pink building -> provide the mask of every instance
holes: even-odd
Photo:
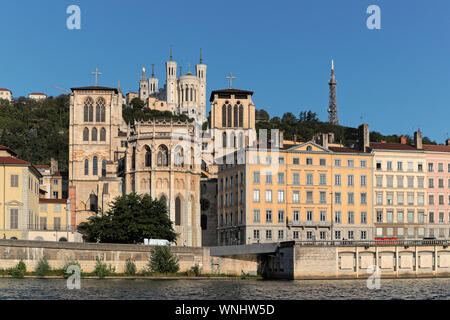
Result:
[[[423,149],[426,155],[426,163],[427,180],[426,184],[428,197],[426,218],[428,223],[427,225],[426,236],[430,237],[434,237],[438,239],[446,239],[450,238],[450,139],[447,138],[446,145],[423,145]]]

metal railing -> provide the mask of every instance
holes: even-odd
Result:
[[[304,246],[359,246],[363,247],[384,246],[414,246],[435,245],[439,245],[448,246],[450,243],[450,239],[448,240],[369,240],[365,241],[357,240],[332,240],[334,241],[326,240],[321,240],[299,241],[295,241],[295,245]]]

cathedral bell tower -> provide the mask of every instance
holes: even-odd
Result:
[[[199,88],[198,86],[199,94],[199,101],[198,99],[199,105],[199,113],[201,120],[202,124],[206,119],[206,76],[207,66],[203,63],[202,52],[200,48],[200,59],[199,64],[195,65],[196,71],[196,75],[199,80]]]
[[[166,97],[167,103],[169,107],[172,112],[176,110],[176,106],[177,102],[176,98],[177,94],[177,62],[173,61],[172,48],[171,46],[170,52],[170,56],[169,61],[165,62],[166,70]]]
[[[152,64],[152,73],[151,78],[148,79],[149,95],[151,96],[157,94],[159,91],[158,82],[158,78],[155,77],[154,70],[154,64]]]
[[[139,98],[143,101],[145,102],[149,95],[148,81],[146,77],[145,71],[145,67],[142,68],[142,73],[140,81],[139,92]]]

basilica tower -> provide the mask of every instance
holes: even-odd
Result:
[[[166,98],[170,111],[174,112],[176,109],[177,100],[176,99],[177,93],[176,95],[177,89],[177,62],[173,61],[172,48],[170,50],[170,56],[169,61],[165,62],[166,70]]]

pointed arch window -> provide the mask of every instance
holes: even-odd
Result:
[[[102,177],[105,177],[106,175],[106,161],[104,158],[102,161]]]
[[[230,146],[231,148],[235,148],[236,147],[235,140],[236,142],[235,137],[235,136],[234,132],[231,132],[230,137]]]
[[[160,166],[168,166],[168,150],[166,146],[164,145],[160,145],[158,149],[157,160],[157,165]]]
[[[227,120],[227,125],[228,127],[232,127],[232,106],[230,105],[228,105]]]
[[[93,175],[98,175],[98,158],[99,157],[95,156],[93,158]]]
[[[180,197],[177,197],[175,201],[175,225],[180,226],[181,224],[181,205],[182,205]]]
[[[238,127],[238,107],[236,104],[234,107],[234,124],[233,122],[234,127]]]
[[[91,140],[93,141],[97,141],[97,128],[94,127],[92,130],[92,135]]]
[[[145,148],[146,151],[145,156],[145,166],[147,167],[151,167],[151,151],[149,147],[147,145]]]
[[[177,146],[175,150],[174,159],[174,165],[178,167],[180,167],[184,166],[184,152],[182,147],[181,146]]]
[[[239,149],[242,149],[243,147],[244,140],[243,137],[243,133],[241,133],[243,132],[239,133]]]
[[[227,135],[225,131],[222,135],[222,144],[223,148],[226,148],[227,146]]]
[[[243,127],[244,126],[243,121],[243,106],[241,105],[239,105],[239,127]]]
[[[89,163],[88,159],[85,159],[84,164],[84,175],[89,175]]]
[[[224,104],[222,108],[222,127],[226,127],[227,123],[226,118],[227,113],[226,109],[226,105]]]
[[[85,100],[84,105],[84,121],[87,122],[92,122],[93,120],[93,110],[94,100],[90,97],[89,97]]]
[[[136,166],[136,149],[137,148],[133,147],[132,152],[132,169],[135,170]]]
[[[83,133],[83,141],[89,141],[89,130],[88,128],[84,128]]]
[[[160,201],[167,207],[167,199],[165,195],[163,195],[160,197]]]
[[[106,132],[105,128],[102,127],[100,131],[100,141],[106,141]]]
[[[99,122],[105,122],[105,103],[106,105],[104,98],[101,97],[97,99],[96,104],[96,121]]]

